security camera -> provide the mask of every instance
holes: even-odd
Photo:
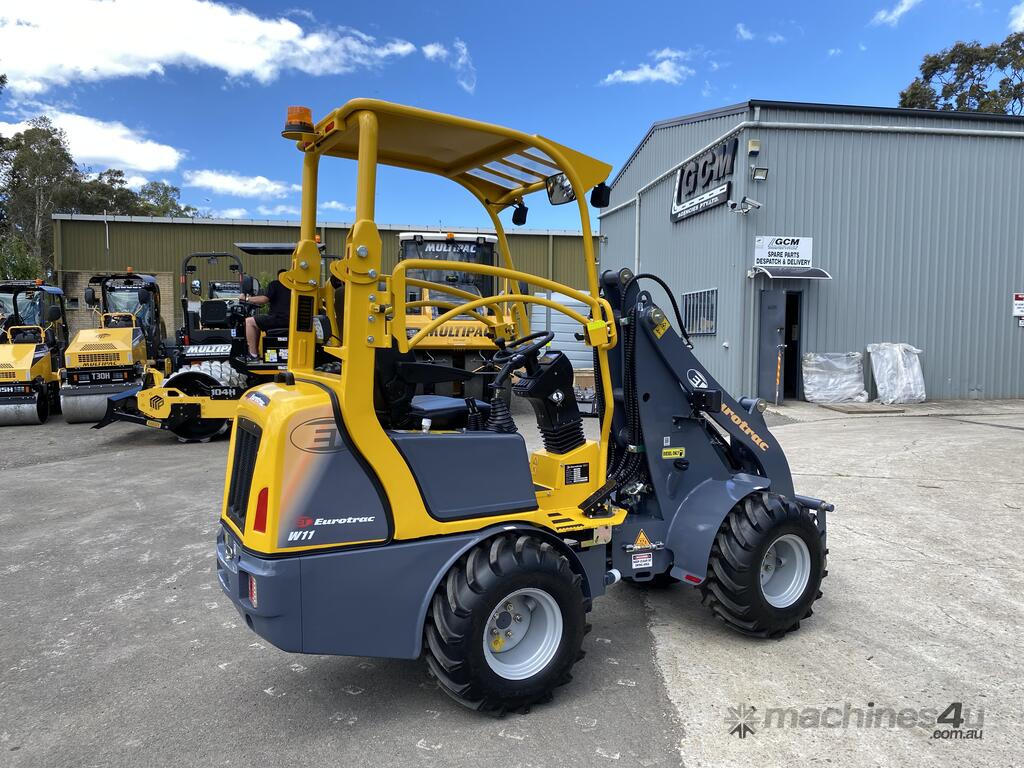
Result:
[[[749,197],[744,196],[740,202],[740,205],[750,208],[757,209],[761,208],[762,204],[759,202]]]

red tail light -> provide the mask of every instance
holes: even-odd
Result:
[[[267,487],[263,487],[258,494],[257,503],[253,524],[253,531],[261,533],[266,533],[267,518],[268,498],[269,493]]]
[[[254,609],[258,607],[258,600],[257,587],[255,577],[251,574],[249,574],[248,581],[248,592],[249,600]]]

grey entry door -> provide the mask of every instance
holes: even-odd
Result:
[[[786,302],[786,290],[773,290],[760,291],[757,388],[759,397],[770,402],[776,402],[776,377],[779,349],[780,345],[785,348]],[[780,371],[779,394],[780,401],[784,390],[784,376],[785,368],[784,363]]]

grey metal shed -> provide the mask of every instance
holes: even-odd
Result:
[[[600,214],[602,268],[625,266],[665,277],[700,332],[694,339],[697,353],[724,385],[738,393],[772,394],[778,346],[784,346],[784,389],[788,397],[800,397],[799,355],[805,352],[863,351],[869,342],[907,342],[924,350],[921,360],[930,399],[1024,397],[1024,321],[1011,313],[1011,294],[1024,292],[1024,117],[757,100],[655,123],[613,179],[610,207]]]

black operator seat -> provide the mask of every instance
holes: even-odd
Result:
[[[434,428],[464,426],[468,415],[468,406],[464,399],[439,395],[415,395],[417,386],[468,380],[475,376],[472,372],[446,366],[418,361],[413,352],[399,352],[394,342],[391,349],[377,349],[374,377],[374,398],[377,415],[384,427],[399,429],[419,426],[423,419],[430,419]],[[488,403],[476,399],[476,406],[486,418],[490,410]]]

